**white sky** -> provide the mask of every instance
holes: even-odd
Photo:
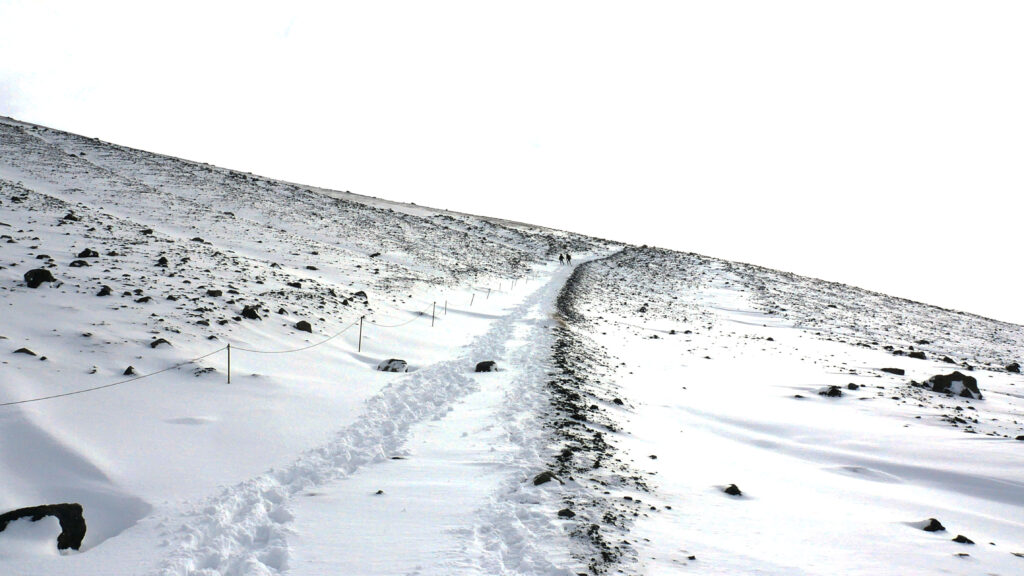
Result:
[[[842,282],[1024,324],[1019,257],[1024,161],[1024,2],[944,1],[483,2],[123,2],[0,2],[0,114],[118,143],[307,184],[562,228],[634,243],[698,252]]]

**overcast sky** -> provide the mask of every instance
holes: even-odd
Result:
[[[511,2],[123,2],[0,2],[0,114],[113,142],[306,184],[568,229],[628,242],[697,252],[852,284],[930,303],[1024,324],[1020,262],[1024,167],[1024,2],[906,1]]]

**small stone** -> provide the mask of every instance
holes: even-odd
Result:
[[[51,272],[45,269],[33,269],[25,273],[23,277],[29,288],[36,288],[45,282],[54,282],[56,281]]]
[[[1008,372],[1015,373],[1020,373],[1021,371],[1020,364],[1016,362],[1013,362],[1005,367]]]
[[[482,361],[477,364],[475,368],[475,372],[494,372],[498,371],[497,365],[495,361]]]
[[[563,518],[573,518],[576,514],[571,509],[565,508],[558,511],[557,516]]]
[[[160,339],[155,340],[150,343],[150,347],[155,349],[156,348],[162,344],[165,344],[169,346],[171,345],[170,342],[163,338],[158,338]]]
[[[308,321],[302,320],[297,322],[294,326],[296,330],[304,331],[312,334],[312,326]]]
[[[78,259],[80,260],[75,260],[70,263],[69,266],[73,268],[85,267],[89,267],[90,265],[87,261]]]
[[[881,371],[884,372],[896,375],[905,375],[905,371],[904,369],[896,368],[882,368]]]
[[[732,496],[742,496],[741,490],[735,484],[731,484],[726,488],[724,490],[725,493]]]
[[[96,251],[88,248],[86,248],[77,255],[77,258],[98,258],[100,254]]]
[[[36,356],[36,353],[35,353],[29,349],[24,347],[18,349],[13,352],[16,353],[24,354],[32,356]]]
[[[939,531],[945,531],[945,527],[935,518],[930,518],[928,525],[923,528],[924,531],[932,532]]]
[[[242,317],[253,320],[262,320],[258,312],[258,306],[247,305],[243,307],[241,315]]]
[[[102,297],[108,296],[112,294],[112,290],[109,286],[105,285],[103,285],[100,290],[95,296]]]
[[[136,374],[135,370],[133,366],[129,366],[124,370],[123,375],[130,376],[130,375],[134,375]]]
[[[957,535],[952,541],[959,543],[965,544],[969,544],[973,545],[974,543],[973,541],[966,537],[962,535]]]
[[[533,478],[533,483],[535,486],[544,484],[551,481],[557,481],[561,484],[565,483],[560,479],[552,472],[548,471],[544,471]]]

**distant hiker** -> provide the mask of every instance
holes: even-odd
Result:
[[[559,255],[559,259],[560,265],[564,265],[565,264],[565,260],[564,255],[560,253]]]
[[[568,252],[565,254],[566,264],[571,265],[571,256]]]

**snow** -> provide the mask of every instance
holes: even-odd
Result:
[[[629,247],[565,232],[300,186],[120,147],[0,118],[0,472],[0,511],[61,502],[82,503],[88,528],[80,553],[56,553],[57,519],[13,521],[0,535],[0,567],[11,574],[205,576],[351,574],[1016,574],[1024,567],[1024,474],[1024,377],[1003,369],[1024,350],[1023,327],[747,265],[658,249]],[[984,400],[939,394],[916,384],[956,369],[977,378]],[[30,290],[21,275],[46,266],[58,280]],[[377,366],[392,357],[407,362],[408,372],[381,372]],[[69,266],[86,247],[98,251],[85,267]],[[947,532],[924,532],[928,518],[939,518]],[[496,361],[498,372],[474,373],[483,360]],[[556,263],[564,250],[573,253],[573,267]],[[534,485],[541,472],[554,472],[556,480]],[[312,334],[294,328],[300,319],[312,323]],[[251,305],[262,319],[240,316]],[[834,385],[842,397],[820,395]],[[952,542],[960,533],[976,545]],[[722,492],[734,483],[742,496]]]

